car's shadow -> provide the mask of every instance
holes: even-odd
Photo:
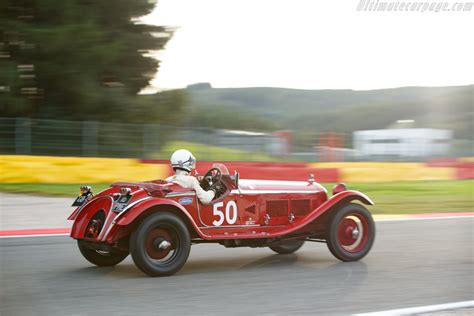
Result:
[[[209,276],[213,278],[238,276],[244,272],[248,275],[268,276],[272,278],[276,275],[298,275],[302,277],[306,275],[313,278],[330,278],[334,281],[345,283],[358,283],[366,278],[368,269],[364,262],[343,263],[332,257],[326,256],[320,256],[309,251],[299,253],[284,255],[270,253],[266,254],[248,252],[244,254],[226,256],[221,253],[214,256],[202,256],[190,257],[183,269],[171,277],[178,279],[189,279],[190,276],[200,278]],[[132,279],[141,278],[152,279],[137,268],[129,256],[124,262],[114,267],[104,267],[86,266],[69,272],[79,277],[92,278]]]
[[[290,268],[298,263],[298,254],[292,254],[286,255],[270,254],[263,257],[260,255],[255,256],[249,255],[241,256],[237,258],[235,256],[214,258],[210,257],[206,258],[190,258],[186,263],[182,270],[174,276],[212,273],[214,275],[217,273],[226,273],[233,272],[256,269],[273,268]],[[85,267],[73,270],[83,275],[93,276],[97,277],[114,275],[117,277],[149,277],[140,271],[134,264],[130,256],[125,261],[113,267],[105,267],[91,266],[89,262],[84,261]],[[260,259],[255,259],[257,257]]]

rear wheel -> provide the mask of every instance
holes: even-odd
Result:
[[[160,212],[151,215],[145,218],[131,236],[130,243],[130,247],[132,258],[139,269],[151,276],[161,276],[172,275],[181,269],[189,256],[191,243],[189,232],[185,224],[180,218],[173,214],[164,212]]]
[[[270,248],[270,249],[279,254],[290,254],[295,252],[302,247],[303,243],[304,245],[304,240],[295,240],[293,241],[288,241],[278,245],[268,247]]]
[[[87,246],[87,243],[82,240],[78,240],[78,247],[82,255],[90,262],[98,266],[113,266],[121,262],[128,256],[128,252],[119,252],[121,251],[113,252],[109,252],[97,250],[92,249]]]
[[[364,206],[353,203],[349,203],[338,210],[333,214],[329,222],[329,227],[326,239],[327,245],[330,251],[334,256],[342,261],[357,261],[364,257],[370,250],[373,244],[375,237],[375,225],[372,217],[370,213]]]

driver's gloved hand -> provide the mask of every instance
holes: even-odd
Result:
[[[221,191],[222,189],[222,185],[220,183],[216,183],[214,188],[215,188],[216,191]]]
[[[213,188],[210,190],[214,192],[214,199],[219,197],[219,191],[215,188]]]
[[[212,189],[213,192],[214,190],[215,196],[219,195],[222,191],[222,187],[218,182]]]

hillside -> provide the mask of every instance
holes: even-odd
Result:
[[[288,129],[312,132],[332,131],[341,132],[351,132],[355,130],[385,128],[400,119],[415,119],[415,127],[433,127],[453,129],[457,138],[472,139],[474,116],[474,103],[473,99],[474,85],[447,87],[407,87],[365,91],[343,90],[302,90],[278,88],[213,88],[206,84],[199,84],[187,87],[187,105],[193,121],[205,121],[209,127],[251,128],[255,130]]]

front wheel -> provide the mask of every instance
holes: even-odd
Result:
[[[165,276],[174,274],[182,268],[189,256],[191,243],[189,232],[185,224],[180,218],[173,214],[165,212],[159,212],[146,217],[132,234],[130,241],[130,251],[133,259],[137,267],[145,273],[151,276]]]
[[[128,256],[128,252],[116,251],[118,252],[109,252],[91,249],[87,245],[83,240],[78,240],[78,247],[82,255],[90,262],[98,266],[112,266],[116,265],[124,260]]]
[[[357,261],[364,257],[370,250],[373,244],[375,237],[375,225],[372,217],[370,213],[364,206],[354,203],[350,203],[335,211],[329,222],[329,227],[326,238],[327,245],[330,251],[334,256],[342,261]]]
[[[278,245],[268,247],[270,248],[270,249],[279,254],[290,254],[295,252],[303,246],[304,242],[304,240],[296,240],[292,241],[288,241]]]

